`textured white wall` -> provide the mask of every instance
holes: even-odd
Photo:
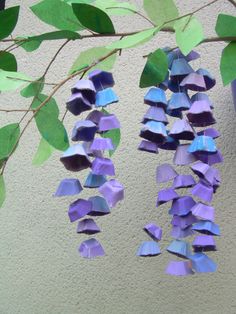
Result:
[[[6,170],[6,179],[8,195],[6,203],[0,211],[0,314],[72,314],[79,313],[106,314],[183,313],[232,314],[236,313],[236,287],[235,266],[236,250],[235,241],[236,235],[235,186],[236,182],[235,167],[235,129],[236,119],[229,88],[223,88],[220,78],[218,64],[223,43],[210,44],[199,47],[198,51],[202,54],[202,59],[196,62],[196,66],[205,66],[217,77],[217,86],[209,93],[215,105],[215,113],[222,136],[217,142],[224,155],[225,163],[221,167],[223,183],[213,202],[222,231],[222,237],[218,239],[218,251],[211,255],[219,265],[219,271],[215,274],[191,276],[187,278],[173,278],[164,274],[166,263],[173,257],[166,253],[156,258],[141,259],[135,256],[136,250],[141,241],[149,238],[142,230],[144,224],[153,220],[164,228],[164,236],[161,245],[163,251],[169,239],[169,218],[167,212],[168,206],[156,209],[155,202],[158,189],[155,182],[155,167],[164,162],[171,162],[172,154],[163,151],[157,156],[136,151],[139,140],[140,120],[146,108],[143,104],[143,96],[145,91],[138,88],[139,78],[145,61],[141,56],[160,47],[175,44],[172,35],[160,34],[145,46],[123,52],[115,67],[116,90],[120,98],[120,103],[111,107],[121,120],[122,126],[122,141],[119,149],[114,157],[118,178],[126,187],[126,199],[113,210],[112,214],[98,219],[103,232],[97,237],[102,243],[107,253],[106,257],[88,261],[78,257],[77,246],[85,237],[76,235],[75,226],[68,222],[67,209],[70,200],[59,200],[51,197],[62,177],[71,176],[58,161],[60,154],[56,153],[42,168],[35,168],[30,164],[38,143],[39,135],[34,125],[28,130]],[[36,53],[29,54],[19,49],[15,51],[18,58],[20,70],[36,78],[42,74],[46,65],[59,46],[59,43],[44,43]],[[57,81],[65,76],[69,67],[80,51],[95,45],[91,40],[69,44],[60,55],[49,73],[48,81]],[[22,7],[19,24],[15,34],[37,34],[50,29],[35,18],[27,7],[38,1],[30,0],[8,0],[9,5],[21,3]],[[214,27],[217,14],[221,12],[233,14],[233,6],[222,0],[198,14],[204,26],[206,35],[214,35]],[[138,17],[134,16],[129,18],[115,18],[116,29],[122,31],[146,28],[149,24]],[[28,102],[16,94],[1,94],[1,107],[6,105],[10,108],[27,108]],[[189,12],[208,1],[177,0],[181,13]],[[70,93],[69,89],[73,81],[55,95],[59,105],[62,110]],[[0,118],[1,125],[18,120],[21,115],[1,113]],[[70,131],[76,118],[69,114],[65,122]],[[107,39],[96,39],[96,45],[104,45]],[[134,1],[141,8],[142,0]]]

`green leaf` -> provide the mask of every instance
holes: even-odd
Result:
[[[168,62],[166,54],[163,50],[159,49],[157,49],[157,50],[149,55],[145,66],[140,79],[140,84],[138,85],[142,88],[148,87],[159,84],[164,81],[168,72]]]
[[[76,17],[73,12],[72,7],[68,4],[60,0],[44,0],[39,3],[35,5],[34,5],[30,8],[37,17],[44,22],[55,27],[55,28],[63,30],[68,30],[75,31],[84,29],[84,28],[78,21]]]
[[[40,166],[46,161],[50,158],[54,150],[52,146],[49,145],[47,141],[46,141],[42,138],[40,142],[36,153],[33,159],[32,164],[35,166]]]
[[[87,50],[80,53],[80,54],[72,66],[69,72],[69,74],[71,74],[95,62],[99,59],[106,55],[110,52],[110,50],[104,47],[94,47],[96,48],[91,48]],[[107,71],[111,70],[115,62],[116,58],[116,54],[113,54],[108,58],[92,68],[92,70],[97,69]]]
[[[218,16],[216,25],[215,30],[218,36],[221,37],[235,37],[236,35],[236,17],[234,16],[223,14],[219,14]]]
[[[0,206],[1,208],[5,200],[6,196],[6,191],[5,184],[4,180],[3,175],[0,175]]]
[[[235,59],[236,53],[236,42],[231,42],[223,49],[221,58],[220,67],[221,75],[224,86],[225,86],[231,82],[236,79],[236,57]]]
[[[32,80],[24,74],[19,72],[15,72],[0,70],[0,91],[7,91],[14,90],[26,83],[27,80]]]
[[[184,55],[186,55],[196,46],[204,39],[203,29],[201,23],[194,17],[188,16],[186,17],[179,19],[181,20],[176,21],[174,26],[176,33],[176,40],[177,44]]]
[[[156,25],[160,26],[164,23],[173,19],[177,18],[179,15],[178,10],[173,0],[144,0],[144,8],[147,13],[149,17]],[[165,25],[166,26],[173,26],[173,22],[171,22]]]
[[[11,7],[7,9],[0,11],[0,40],[5,38],[9,36],[11,34],[15,27],[17,23],[19,12],[20,6],[14,6],[16,7]]]
[[[53,98],[51,98],[40,110],[40,112],[44,112],[45,114],[49,114],[56,118],[60,117],[59,116],[59,109],[55,99]],[[37,109],[42,103],[43,102],[48,98],[48,96],[43,94],[39,94],[33,102],[31,106],[31,109]]]
[[[62,30],[63,31],[58,31],[46,33],[40,35],[21,38],[27,40],[20,46],[23,48],[28,52],[31,52],[37,49],[41,45],[42,41],[51,40],[69,39],[72,40],[80,39],[81,37],[81,35],[77,33],[72,31]]]
[[[34,97],[35,95],[40,94],[44,87],[44,83],[45,79],[43,78],[39,78],[39,80],[37,80],[31,83],[22,90],[21,91],[21,96],[25,97],[26,98]]]
[[[16,146],[17,143],[20,135],[20,127],[18,123],[12,123],[14,124],[9,124],[1,128],[0,129],[0,160],[7,158],[12,152]]]
[[[12,71],[16,72],[17,70],[17,62],[15,56],[9,52],[4,51],[0,51],[0,69],[4,70],[5,71]]]
[[[85,27],[95,32],[102,34],[114,34],[115,30],[112,22],[108,15],[102,10],[94,6],[88,4],[84,4],[83,3],[79,4],[72,4],[72,7],[76,16],[81,24]]]
[[[50,101],[44,106],[43,106],[35,116],[36,124],[41,135],[50,145],[56,149],[64,151],[69,147],[69,142],[67,133],[62,122],[58,118],[59,112],[58,107],[54,99],[50,99]],[[40,94],[37,99],[33,102],[32,107],[34,109],[38,108],[47,97],[46,95]]]
[[[125,37],[120,40],[114,42],[107,46],[108,49],[122,49],[135,47],[141,44],[143,44],[149,40],[157,33],[159,29],[155,27],[156,28],[152,28],[136,33],[138,34],[130,35]]]
[[[110,157],[112,156],[118,147],[120,143],[121,135],[120,129],[119,128],[117,129],[113,129],[104,133],[101,134],[102,137],[106,138],[110,138],[112,141],[113,145],[115,149],[114,150],[110,150],[109,153]]]
[[[34,50],[38,49],[41,44],[41,41],[35,40],[26,41],[24,42],[25,41],[20,42],[21,39],[24,39],[22,40],[29,38],[26,36],[24,37],[20,36],[22,37],[17,37],[15,41],[15,43],[18,43],[20,47],[22,47],[25,51],[30,52],[34,51]]]
[[[101,9],[110,15],[130,15],[134,14],[137,10],[136,6],[127,2],[119,2],[115,0],[105,0],[107,1],[102,0],[98,0],[95,2],[95,6]]]

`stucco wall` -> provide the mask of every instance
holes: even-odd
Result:
[[[235,161],[235,128],[236,118],[229,88],[223,88],[220,78],[218,64],[223,43],[208,44],[198,48],[203,58],[195,64],[205,66],[217,77],[217,86],[209,93],[215,105],[215,114],[222,137],[217,142],[224,155],[225,163],[221,167],[223,184],[216,195],[213,204],[216,208],[217,220],[222,230],[222,237],[217,240],[218,251],[211,255],[218,264],[218,272],[214,274],[193,276],[186,278],[173,278],[164,274],[165,264],[172,258],[167,252],[158,257],[144,259],[135,257],[136,250],[141,241],[148,238],[142,230],[144,224],[153,220],[164,228],[164,236],[161,245],[163,251],[168,242],[170,226],[166,207],[155,209],[155,201],[158,189],[155,180],[155,168],[164,161],[171,162],[172,154],[163,151],[157,156],[138,152],[140,120],[146,108],[143,104],[143,96],[146,91],[138,88],[139,77],[145,61],[141,56],[157,48],[174,44],[173,36],[167,34],[160,34],[149,43],[141,47],[123,52],[116,64],[114,71],[117,92],[120,98],[120,103],[111,107],[118,116],[122,124],[122,141],[119,149],[114,157],[118,178],[126,186],[126,199],[113,210],[112,214],[97,220],[103,232],[97,237],[102,243],[107,253],[106,257],[88,261],[79,257],[77,247],[84,237],[76,234],[74,225],[69,223],[67,215],[68,199],[54,199],[52,195],[61,179],[70,175],[59,162],[60,153],[56,153],[42,168],[35,168],[30,164],[38,143],[39,135],[34,125],[28,130],[14,156],[8,164],[6,171],[7,195],[6,203],[0,211],[0,314],[72,314],[79,313],[106,314],[183,313],[232,314],[236,313],[236,282],[235,271],[236,247],[235,243],[236,233],[235,186],[236,182]],[[36,78],[40,76],[48,62],[59,46],[58,42],[44,44],[34,53],[28,54],[20,49],[15,51],[19,61],[19,69]],[[69,44],[60,55],[49,73],[48,81],[57,81],[65,76],[72,62],[81,51],[95,44],[89,40]],[[14,34],[37,34],[50,29],[35,18],[27,7],[38,1],[30,0],[18,1],[8,0],[9,5],[22,4],[19,26]],[[227,1],[221,1],[199,13],[199,17],[204,25],[206,35],[214,35],[214,27],[217,14],[221,12],[233,14],[234,7]],[[115,18],[116,29],[122,31],[140,29],[150,26],[136,15],[129,18]],[[26,108],[28,102],[16,94],[1,94],[1,107],[6,104],[10,108]],[[178,0],[178,5],[182,13],[189,12],[208,1]],[[56,98],[62,111],[69,95],[71,82],[57,93]],[[0,113],[0,125],[18,121],[21,115]],[[69,114],[65,121],[69,131],[76,119]],[[104,45],[107,39],[95,39],[97,45]],[[133,0],[140,8],[142,0]]]

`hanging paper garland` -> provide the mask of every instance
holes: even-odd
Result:
[[[144,103],[150,106],[142,121],[143,125],[140,134],[142,140],[138,149],[152,153],[158,153],[158,149],[171,150],[175,151],[173,162],[176,166],[190,166],[191,174],[179,174],[170,164],[164,164],[157,167],[156,180],[158,184],[172,181],[172,187],[159,190],[156,205],[158,207],[167,202],[173,201],[169,213],[172,217],[171,223],[172,227],[171,235],[174,239],[167,248],[168,252],[182,259],[169,262],[166,269],[167,274],[178,276],[185,276],[200,272],[214,272],[217,268],[215,262],[202,252],[217,250],[214,237],[220,235],[219,227],[215,222],[215,210],[210,204],[215,193],[220,184],[220,178],[219,171],[211,165],[223,162],[223,158],[216,146],[215,139],[220,136],[219,132],[213,128],[205,128],[216,123],[212,110],[213,106],[208,96],[204,92],[212,88],[216,82],[207,70],[201,69],[194,71],[189,63],[201,56],[193,51],[185,57],[178,48],[171,51],[165,50],[167,54],[169,72],[166,80],[157,87],[151,87],[144,97]],[[152,223],[143,228],[155,240],[142,243],[137,252],[137,256],[152,256],[160,254],[160,249],[157,242],[161,237],[154,237],[156,231],[161,229]],[[168,132],[166,128],[168,122],[166,115],[177,118]],[[192,243],[192,251],[189,243],[183,239],[192,235],[196,236]],[[168,89],[173,93],[168,102],[164,91]],[[179,190],[188,188],[188,195],[179,195]],[[205,129],[201,130],[194,130],[201,127]],[[186,116],[183,111],[187,111]]]
[[[91,110],[95,107],[96,109],[90,112],[86,119],[77,121],[72,131],[71,140],[77,143],[68,148],[64,153],[60,159],[66,169],[73,172],[77,172],[86,169],[91,169],[83,186],[78,179],[66,179],[62,180],[54,196],[66,196],[79,194],[85,188],[97,188],[102,196],[97,195],[89,198],[88,200],[79,198],[69,205],[68,215],[71,222],[78,221],[77,232],[91,235],[101,232],[100,228],[92,218],[84,218],[88,215],[93,217],[109,214],[111,208],[124,198],[124,187],[115,179],[108,180],[107,176],[115,176],[115,169],[111,159],[105,157],[105,153],[115,149],[112,139],[106,136],[109,131],[121,128],[117,117],[113,114],[109,114],[104,108],[113,103],[118,102],[118,98],[113,90],[114,82],[112,74],[104,71],[96,70],[88,74],[88,79],[82,79],[78,81],[72,89],[72,94],[67,103],[67,109],[76,116],[85,111]],[[104,249],[98,241],[93,237],[82,242],[79,248],[80,255],[85,258],[92,258],[105,255]],[[101,135],[101,137],[95,137],[96,134]]]

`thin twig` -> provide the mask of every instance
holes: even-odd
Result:
[[[5,113],[14,112],[33,112],[36,110],[32,109],[0,109],[0,112],[7,112]]]

